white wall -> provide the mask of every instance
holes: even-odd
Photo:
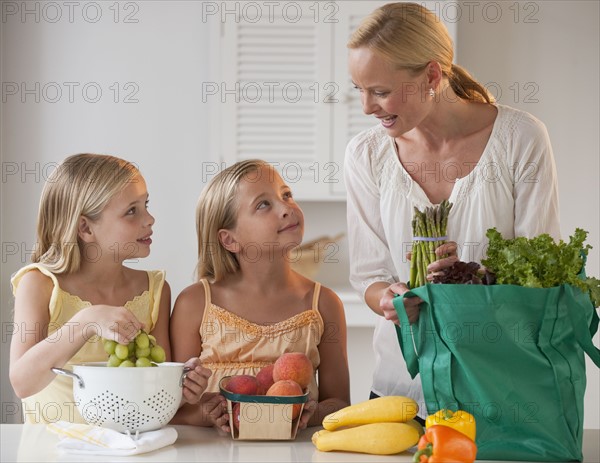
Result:
[[[479,2],[481,7],[473,9],[473,21],[461,20],[458,32],[458,62],[471,71],[478,80],[499,96],[501,91],[500,103],[514,106],[532,113],[546,124],[553,146],[558,171],[561,214],[561,232],[564,240],[578,227],[589,231],[587,242],[594,247],[588,256],[587,274],[600,277],[600,152],[599,137],[600,117],[599,33],[600,3],[596,1],[538,1],[534,2]],[[599,370],[586,358],[588,384],[585,399],[585,428],[600,428],[600,391]],[[492,23],[497,11],[501,12],[499,19]],[[531,214],[536,214],[536,206],[531,204]],[[595,346],[600,345],[598,333],[595,337]],[[464,7],[465,16],[470,11]],[[490,5],[486,11],[483,5]]]
[[[39,9],[39,15],[9,15],[5,5],[22,9],[23,2],[2,2],[0,65],[3,91],[0,150],[2,163],[1,202],[2,258],[0,292],[2,331],[0,377],[1,422],[11,422],[15,402],[8,379],[8,334],[13,303],[9,285],[10,275],[27,262],[33,246],[37,205],[43,182],[54,164],[69,154],[85,151],[114,153],[138,163],[148,182],[152,211],[157,219],[152,256],[134,265],[145,268],[166,268],[174,295],[191,281],[195,260],[194,204],[203,184],[203,173],[214,159],[209,151],[212,133],[208,127],[213,116],[202,102],[200,82],[209,81],[210,38],[200,2],[139,1],[119,4],[119,19],[115,22],[113,2],[99,3],[102,16],[96,23],[91,2],[79,2],[71,20],[65,2],[53,2],[63,7],[61,18],[55,22],[56,12],[38,2],[26,2],[29,10]],[[482,81],[502,90],[500,102],[528,110],[547,124],[554,147],[559,173],[563,235],[568,236],[577,225],[590,231],[588,242],[594,247],[588,262],[588,274],[600,276],[599,161],[598,29],[598,1],[483,2],[463,6],[458,29],[458,60]],[[369,328],[351,328],[348,332],[354,402],[367,397],[372,365]],[[307,217],[306,239],[345,230],[344,203],[303,203]],[[598,369],[589,363],[585,427],[599,428]],[[322,270],[323,283],[334,287],[346,283],[347,249],[342,242],[339,268]],[[455,16],[456,2],[439,3],[440,13]],[[97,103],[86,102],[81,91],[88,84],[87,100],[94,98],[94,88],[101,88],[102,96]],[[536,104],[524,101],[531,89],[538,88]],[[138,88],[134,103],[122,102],[132,88]],[[116,103],[110,86],[117,81],[120,92]],[[54,103],[56,85],[62,89],[63,96]],[[137,23],[124,22],[127,14],[132,14]],[[73,101],[69,99],[68,87],[74,88]],[[40,92],[35,91],[35,82],[40,82]],[[513,98],[518,86],[519,98]],[[502,14],[496,23],[497,10]]]
[[[52,24],[57,13],[40,2],[27,2],[29,11],[39,10],[39,16],[6,15],[1,22],[3,100],[2,105],[2,259],[0,292],[2,325],[1,361],[1,421],[11,421],[14,401],[8,377],[9,342],[7,332],[11,327],[13,301],[9,283],[10,275],[29,261],[34,242],[37,207],[43,183],[56,163],[68,155],[83,152],[110,153],[136,162],[148,183],[151,212],[156,216],[151,257],[131,265],[143,268],[165,268],[174,295],[191,282],[196,259],[194,214],[196,200],[202,188],[202,171],[212,160],[208,147],[210,115],[203,108],[199,82],[208,81],[209,36],[206,24],[202,23],[200,2],[148,2],[129,2],[138,11],[120,4],[119,22],[114,22],[114,2],[98,2],[102,17],[94,23],[96,10],[90,6],[84,13],[83,7],[94,2],[78,2],[71,23],[68,8],[62,1],[53,3],[63,7],[61,20]],[[95,88],[100,88],[103,94],[97,103],[87,102],[96,99]],[[21,8],[24,2],[2,2],[3,12],[7,3]],[[61,98],[53,91],[57,86],[64,91]],[[13,95],[12,81],[18,85],[17,95]],[[127,95],[138,102],[124,103]],[[35,82],[40,82],[40,92],[35,92]],[[138,23],[125,22],[128,13],[130,18]],[[115,103],[116,88],[115,81],[120,91]],[[73,98],[69,97],[69,87],[74,89]],[[34,94],[27,94],[25,89],[34,89]],[[81,93],[86,84],[89,93]]]

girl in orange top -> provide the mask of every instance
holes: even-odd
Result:
[[[302,242],[304,227],[303,212],[294,200],[290,189],[272,166],[260,160],[250,160],[237,163],[216,175],[202,193],[197,206],[197,227],[199,248],[198,281],[182,291],[176,301],[171,318],[171,347],[174,360],[199,356],[204,366],[213,371],[208,386],[200,405],[184,405],[173,422],[218,427],[229,433],[228,417],[224,398],[218,394],[218,381],[225,376],[239,374],[255,374],[263,367],[273,363],[284,352],[303,352],[309,357],[318,376],[309,387],[310,395],[299,424],[301,428],[320,424],[324,416],[348,405],[350,401],[346,343],[346,326],[342,303],[334,292],[302,276],[291,269],[289,252]]]

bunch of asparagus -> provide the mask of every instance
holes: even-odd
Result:
[[[427,269],[428,265],[436,260],[435,249],[445,243],[446,239],[439,239],[446,236],[448,217],[453,204],[444,199],[439,205],[432,207],[427,207],[423,212],[415,207],[412,223],[413,235],[413,242],[410,272],[410,287],[415,288],[423,285],[427,283]]]

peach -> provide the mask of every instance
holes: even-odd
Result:
[[[294,352],[290,353],[285,353],[280,356],[274,364],[273,374],[273,378],[275,382],[282,380],[292,380],[299,384],[303,390],[305,388],[310,384],[314,374],[313,366],[311,361],[305,354],[298,352]]]
[[[269,389],[266,394],[268,396],[298,396],[303,395],[303,391],[299,384],[292,380],[279,380],[274,383]],[[294,420],[300,413],[301,408],[302,404],[294,404],[293,406],[291,419]]]
[[[236,394],[253,395],[257,395],[258,384],[257,380],[254,376],[248,375],[235,375],[230,378],[226,386],[226,389],[231,392]]]
[[[265,395],[268,390],[274,383],[273,377],[273,373],[274,365],[269,365],[264,367],[257,373],[256,377],[258,384],[258,388],[257,395]]]

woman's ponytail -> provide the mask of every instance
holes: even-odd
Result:
[[[452,63],[451,68],[450,75],[447,76],[451,86],[456,95],[462,99],[488,103],[494,103],[495,100],[491,93],[472,77],[465,69],[458,65]]]

